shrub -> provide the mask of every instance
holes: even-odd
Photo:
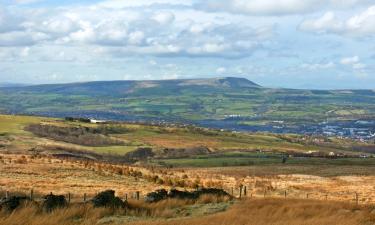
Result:
[[[52,193],[50,194],[45,196],[44,199],[43,205],[42,205],[44,210],[48,212],[50,212],[54,210],[54,209],[61,208],[67,206],[67,202],[65,198],[65,196],[61,195],[53,195]]]
[[[204,188],[196,191],[191,192],[187,191],[182,191],[175,189],[171,189],[169,193],[164,189],[161,189],[154,192],[152,192],[146,195],[146,202],[157,202],[166,199],[176,199],[193,200],[197,200],[205,196],[203,201],[209,201],[207,200],[208,198],[210,202],[213,199],[230,199],[231,197],[228,193],[221,189],[211,188]]]
[[[4,209],[8,211],[12,211],[19,207],[22,201],[24,201],[28,199],[27,197],[13,196],[3,201],[2,201],[0,205],[0,209]]]
[[[119,208],[125,208],[127,205],[127,203],[123,202],[120,198],[115,196],[115,191],[111,190],[108,190],[101,192],[94,197],[91,202],[93,203],[94,207],[100,207]]]
[[[153,202],[157,202],[167,198],[168,196],[168,192],[164,189],[159,189],[154,192],[148,193],[146,196],[145,201],[148,202],[152,203]]]

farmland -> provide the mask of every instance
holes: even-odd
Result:
[[[373,122],[375,95],[372,90],[309,90],[275,89],[262,87],[248,80],[241,78],[226,77],[226,78],[156,81],[116,81],[66,84],[44,85],[26,87],[0,88],[0,112],[7,113],[15,113],[61,117],[69,116],[88,117],[122,121],[163,121],[192,124],[213,128],[255,131],[266,131],[280,133],[323,134],[325,126],[338,126],[336,133],[346,136],[356,136],[344,130],[351,128],[370,129],[364,137],[370,134],[371,127],[360,125],[357,121]]]
[[[248,210],[252,213],[265,213],[269,210],[287,210],[301,215],[318,213],[311,208],[301,211],[289,204],[310,204],[329,209],[345,211],[340,217],[350,217],[353,224],[362,224],[371,220],[369,205],[375,203],[373,188],[375,184],[375,159],[371,150],[375,147],[370,143],[362,143],[347,139],[289,134],[247,133],[210,129],[193,126],[143,123],[109,122],[102,124],[95,124],[77,120],[26,116],[0,115],[0,195],[4,196],[5,192],[29,194],[32,189],[35,196],[42,196],[51,192],[71,197],[74,204],[79,204],[83,198],[92,198],[96,193],[108,189],[113,189],[118,197],[133,196],[138,191],[142,199],[148,193],[161,188],[178,188],[182,190],[193,190],[198,187],[220,188],[239,198],[239,186],[247,187],[247,196],[255,199],[222,203],[205,204],[199,203],[164,203],[162,208],[157,207],[151,216],[119,211],[100,211],[89,208],[82,209],[79,205],[55,213],[71,214],[82,218],[82,224],[101,221],[112,223],[133,222],[137,224],[149,223],[164,224],[166,217],[183,224],[191,222],[207,224],[206,219],[214,221],[222,216],[230,216],[244,210]],[[44,221],[49,221],[50,214],[33,214]],[[269,223],[268,219],[253,217],[256,224]],[[355,210],[366,216],[366,220],[351,215]],[[244,206],[244,204],[264,205],[265,209]],[[132,199],[135,208],[144,202]],[[278,209],[267,208],[270,203],[278,204]],[[70,224],[66,217],[60,217],[61,223]],[[328,215],[320,221],[329,221],[333,218]],[[311,215],[311,223],[321,220]],[[8,220],[6,215],[1,223],[10,224]],[[345,202],[346,206],[339,206],[337,202]],[[360,206],[355,206],[357,195]],[[17,214],[22,222],[22,211]],[[306,203],[306,196],[310,198],[311,203]],[[31,207],[22,210],[32,210],[38,210]],[[95,212],[102,216],[91,216]],[[287,202],[280,202],[286,196]]]

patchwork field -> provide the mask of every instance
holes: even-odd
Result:
[[[122,155],[141,147],[151,147],[155,153],[165,148],[178,149],[188,149],[200,147],[206,148],[212,153],[218,153],[223,157],[236,157],[232,153],[240,151],[242,159],[247,153],[249,157],[255,152],[272,153],[296,153],[319,152],[326,155],[330,152],[339,153],[350,155],[370,154],[375,144],[353,142],[349,139],[326,138],[317,136],[313,137],[297,135],[280,135],[265,133],[242,133],[209,129],[190,126],[162,125],[156,125],[121,123],[100,125],[80,122],[73,122],[50,118],[4,115],[0,115],[0,145],[5,149],[15,151],[23,151],[38,148],[56,149],[62,147],[92,152]],[[99,138],[103,139],[104,144],[88,143]],[[63,132],[64,139],[57,137],[56,132]],[[73,130],[80,130],[85,133],[76,134]],[[30,126],[39,125],[30,132]],[[37,131],[34,129],[46,129]]]
[[[143,204],[142,199],[148,193],[161,188],[169,189],[194,190],[199,187],[216,188],[223,189],[237,198],[248,199],[241,201],[207,203],[197,202],[164,203],[153,208],[152,215],[132,212],[98,210],[77,205],[58,212],[82,219],[76,221],[61,217],[59,224],[121,224],[131,222],[135,224],[212,224],[220,220],[224,225],[236,220],[241,224],[301,224],[331,224],[338,218],[343,220],[342,224],[369,224],[373,222],[372,206],[375,202],[375,159],[369,149],[373,148],[372,144],[360,143],[345,139],[258,133],[242,133],[174,125],[159,125],[124,123],[95,124],[79,121],[69,121],[61,119],[20,116],[0,115],[0,196],[4,197],[7,191],[12,195],[21,194],[29,195],[31,190],[37,198],[52,192],[72,197],[72,202],[82,202],[84,193],[89,200],[99,192],[112,188],[120,198],[132,197],[139,191],[141,200],[133,203],[135,208],[139,207]],[[22,213],[31,213],[46,224],[51,224],[51,214],[39,214],[33,207],[20,210],[18,221],[23,221]],[[5,214],[0,224],[11,224],[12,216]],[[254,215],[251,220],[236,216],[243,213]],[[273,212],[271,217],[259,216]],[[37,219],[33,225],[40,225]]]

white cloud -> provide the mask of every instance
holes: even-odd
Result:
[[[318,63],[308,64],[306,63],[301,65],[301,68],[313,71],[320,70],[331,69],[335,67],[336,66],[335,63],[331,62],[327,62],[329,63]]]
[[[159,4],[178,5],[191,5],[193,1],[191,0],[131,0],[127,1],[115,0],[109,0],[96,4],[101,7],[114,8],[120,8],[139,7],[145,7]]]
[[[336,32],[340,32],[343,26],[341,22],[337,20],[334,13],[332,12],[327,12],[321,17],[317,19],[313,20],[307,20],[302,23],[299,27],[301,30],[312,30],[318,33],[323,33],[329,30]]]
[[[269,26],[259,26],[255,28],[243,23],[233,23],[229,20],[225,22],[210,18],[189,17],[185,15],[181,18],[177,18],[172,9],[165,10],[163,4],[169,3],[173,5],[187,3],[183,1],[170,1],[158,0],[144,1],[108,1],[94,5],[84,6],[61,7],[50,10],[27,10],[20,8],[16,11],[22,18],[17,20],[16,25],[11,25],[12,31],[3,24],[11,24],[16,19],[7,15],[4,19],[0,15],[0,46],[29,46],[37,44],[43,45],[88,46],[95,46],[102,47],[101,53],[122,57],[127,57],[131,55],[152,55],[169,57],[170,56],[176,57],[180,56],[187,57],[235,57],[239,58],[249,56],[258,48],[262,47],[262,42],[272,38],[275,27]],[[141,10],[133,7],[144,6]],[[152,6],[158,9],[146,8]],[[19,26],[19,30],[13,29]]]
[[[219,74],[223,74],[228,70],[224,67],[220,67],[216,69],[216,73]]]
[[[345,66],[350,66],[352,69],[357,75],[364,76],[367,74],[365,70],[367,67],[367,65],[361,62],[359,56],[352,56],[354,57],[350,57],[342,58],[340,62],[340,63]]]
[[[174,14],[170,12],[159,12],[155,14],[152,16],[152,20],[153,19],[159,23],[163,25],[169,24],[173,22],[175,18]]]
[[[0,34],[4,32],[16,31],[23,30],[21,23],[23,21],[21,17],[17,15],[16,15],[0,5]]]
[[[322,17],[303,21],[299,27],[300,30],[319,33],[332,33],[344,35],[357,37],[364,36],[375,35],[375,5],[370,7],[364,11],[358,14],[345,19],[341,19],[332,12],[325,13]]]
[[[30,50],[30,48],[28,47],[26,47],[22,49],[20,53],[20,56],[25,57],[29,56]]]
[[[142,43],[145,37],[145,34],[141,31],[136,31],[129,34],[129,43],[133,45],[138,45]]]
[[[346,23],[347,30],[351,31],[352,32],[358,32],[364,34],[375,34],[375,5],[366,10],[360,14],[352,17],[347,20]]]
[[[365,69],[366,67],[366,65],[362,63],[357,63],[353,64],[353,69],[358,70]]]
[[[342,58],[340,62],[342,63],[340,64],[347,65],[351,65],[359,62],[359,57],[357,56],[352,56],[354,57],[350,57]]]
[[[14,32],[9,32],[1,34],[0,35],[0,46],[28,46],[33,45],[40,42],[48,40],[50,37],[44,33],[36,32],[12,31]]]
[[[299,14],[315,12],[319,10],[323,10],[327,8],[340,9],[355,7],[363,5],[368,5],[374,2],[370,0],[209,0],[202,3],[195,4],[197,8],[214,12],[221,11],[232,13],[240,13],[250,15],[266,15],[275,16],[282,15]]]
[[[20,4],[28,4],[42,1],[44,0],[13,0],[15,3]]]

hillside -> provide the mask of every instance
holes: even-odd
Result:
[[[80,117],[88,117],[115,120],[139,120],[193,123],[208,127],[256,131],[265,131],[291,133],[316,133],[323,132],[321,127],[311,127],[320,123],[329,121],[334,124],[329,125],[350,128],[358,120],[374,121],[375,104],[375,92],[371,90],[309,90],[275,89],[262,87],[244,78],[227,77],[227,78],[145,81],[106,81],[82,83],[42,85],[23,87],[16,87],[0,88],[0,112],[5,113],[28,114],[59,117],[71,116]],[[309,125],[307,130],[305,125]]]
[[[128,81],[101,81],[81,83],[56,84],[38,85],[22,87],[11,87],[2,90],[7,93],[18,92],[27,92],[29,93],[74,95],[99,96],[105,96],[122,97],[139,94],[143,90],[149,90],[149,92],[143,94],[154,94],[159,95],[165,93],[175,94],[190,89],[201,88],[203,92],[206,88],[213,92],[221,90],[241,88],[258,88],[260,86],[244,78],[224,77],[226,78],[196,79],[166,80]]]

